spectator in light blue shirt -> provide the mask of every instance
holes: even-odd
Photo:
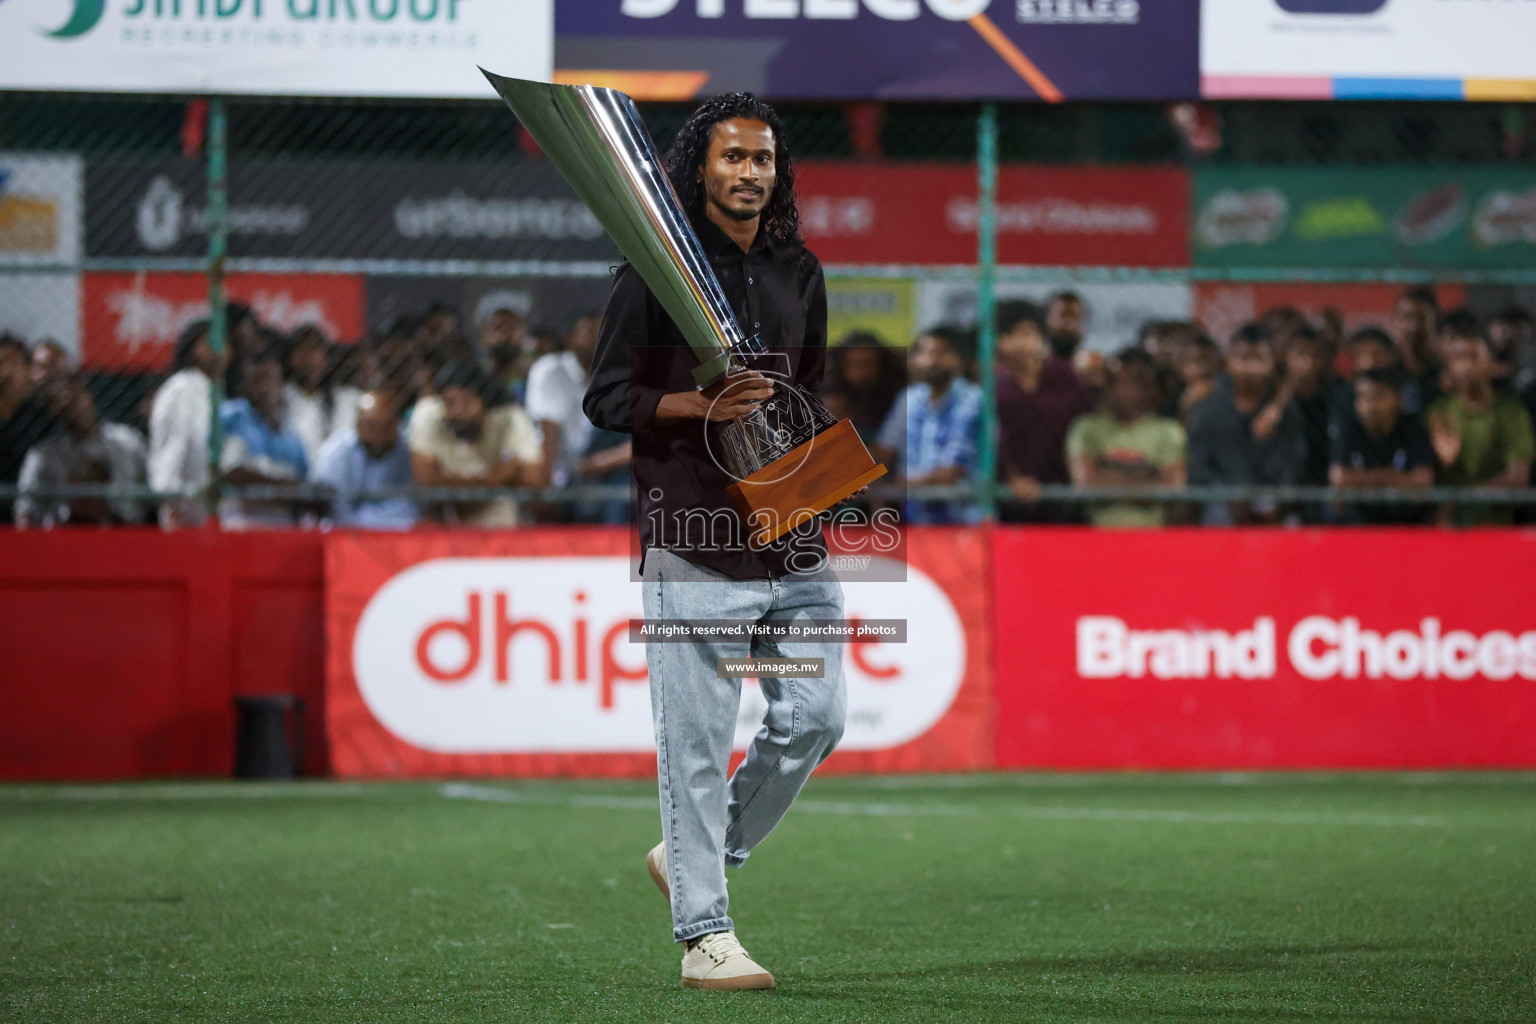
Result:
[[[406,495],[387,497],[359,497],[361,493],[407,487],[413,484],[409,447],[400,439],[400,411],[392,394],[376,390],[360,398],[354,430],[339,431],[326,442],[319,453],[312,481],[332,488],[331,519],[339,527],[382,530],[409,530],[417,524],[419,514],[414,500]]]
[[[281,486],[302,484],[309,468],[300,437],[283,425],[283,383],[280,364],[274,353],[258,352],[247,357],[241,365],[240,397],[224,402],[220,410],[223,439],[219,462],[225,484],[240,486]],[[298,503],[293,500],[230,498],[220,504],[221,523],[227,528],[238,529],[293,526],[296,522]]]
[[[959,330],[939,326],[918,337],[911,358],[912,376],[918,381],[901,394],[881,430],[878,446],[898,459],[901,474],[908,486],[961,484],[974,473],[982,389],[963,376],[969,352],[968,338]],[[968,503],[953,501],[916,501],[907,503],[909,523],[963,523],[979,521],[979,509]]]

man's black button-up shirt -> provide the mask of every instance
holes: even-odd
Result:
[[[619,267],[602,321],[584,411],[596,427],[633,434],[633,470],[638,488],[642,553],[655,545],[735,579],[777,578],[809,570],[825,551],[818,523],[801,529],[767,548],[753,551],[746,543],[746,528],[725,490],[734,480],[715,461],[705,437],[716,437],[720,425],[695,419],[658,427],[653,420],[662,395],[696,389],[693,373],[700,362],[660,304],[630,264]],[[761,230],[746,252],[708,220],[695,226],[703,248],[744,333],[757,336],[771,354],[762,368],[787,373],[796,387],[819,392],[826,361],[827,330],[826,287],[820,263],[808,252],[776,242]]]

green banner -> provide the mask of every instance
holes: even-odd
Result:
[[[1197,266],[1225,267],[1276,266],[1489,269],[1523,268],[1536,264],[1536,168],[1470,167],[1400,168],[1292,168],[1244,167],[1203,169],[1196,174],[1191,244]]]

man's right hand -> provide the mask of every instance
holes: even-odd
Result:
[[[658,426],[683,420],[700,419],[721,422],[738,419],[755,411],[773,396],[773,383],[758,372],[751,370],[727,376],[705,390],[674,393],[663,396],[657,407],[655,419]]]

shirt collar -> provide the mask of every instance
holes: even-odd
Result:
[[[712,257],[739,257],[744,254],[737,244],[720,228],[706,217],[702,217],[694,226],[706,254]],[[748,253],[772,252],[773,242],[768,232],[763,230],[760,218],[758,231]]]
[[[392,461],[397,458],[405,441],[403,436],[397,438],[396,442],[383,456],[376,458],[371,455],[361,441],[353,431],[352,440],[355,452],[361,457],[363,466],[381,466]]]
[[[925,408],[947,412],[963,397],[965,392],[976,386],[966,378],[962,376],[958,376],[951,382],[942,399],[935,403],[932,388],[927,382],[921,382],[917,385],[921,390],[921,405]]]

